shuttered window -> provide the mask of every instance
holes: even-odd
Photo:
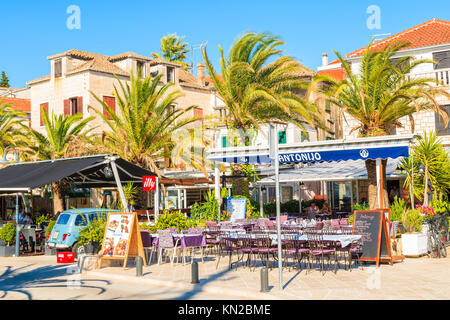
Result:
[[[450,68],[450,51],[443,51],[441,52],[437,52],[433,53],[433,60],[438,63],[434,65],[434,69],[441,69]]]
[[[194,117],[203,117],[203,109],[201,108],[194,108]]]
[[[48,116],[48,103],[43,103],[41,104],[40,105],[40,126],[43,126],[44,125],[42,109],[44,109]]]
[[[281,144],[286,144],[287,138],[286,131],[279,131],[278,134],[278,143]]]
[[[83,97],[75,97],[68,99],[64,100],[64,115],[74,115],[78,113],[83,113]]]
[[[103,96],[103,102],[111,108],[114,113],[115,113],[115,106],[116,102],[115,101],[115,97],[105,96]],[[108,119],[112,119],[110,115],[108,113],[104,107],[103,109],[103,113],[107,118]]]
[[[60,59],[58,60],[56,60],[54,64],[54,72],[55,72],[54,74],[55,78],[63,76],[62,75],[62,60]]]
[[[444,121],[442,118],[438,113],[435,113],[435,129],[437,133],[438,136],[450,135],[450,123],[446,124],[448,125],[446,127]],[[441,107],[444,109],[450,116],[450,105],[446,105]]]

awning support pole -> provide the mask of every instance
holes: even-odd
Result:
[[[125,212],[129,212],[128,206],[127,203],[122,186],[120,179],[115,162],[115,159],[111,159],[110,163],[114,176],[117,186],[122,204],[123,207]]]
[[[299,212],[301,216],[302,213],[302,190],[301,183],[300,181],[298,186],[299,190]]]
[[[382,163],[380,158],[376,159],[376,165],[377,185],[377,192],[378,204],[378,208],[383,208],[383,191],[382,172]]]
[[[219,164],[216,160],[215,162],[214,175],[215,196],[215,198],[218,204],[218,211],[219,223],[221,220],[221,203],[220,184],[220,175]]]
[[[264,216],[264,212],[263,203],[264,205],[263,198],[263,194],[261,185],[259,185],[259,196],[260,212],[260,216],[262,217]]]
[[[16,193],[16,220],[15,218],[16,224],[16,230],[15,249],[15,256],[18,257],[19,257],[20,238],[19,216],[19,195],[20,194]]]
[[[154,192],[154,208],[155,224],[158,220],[159,216],[159,179],[156,175],[155,179],[156,183],[156,188]]]

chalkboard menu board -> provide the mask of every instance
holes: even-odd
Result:
[[[392,258],[390,248],[390,243],[389,234],[386,225],[386,221],[385,212],[382,210],[374,210],[372,211],[355,211],[354,216],[353,233],[356,234],[362,235],[361,242],[362,240],[362,254],[359,260],[368,261],[375,261],[378,267],[380,260],[386,260],[386,259],[392,263]]]

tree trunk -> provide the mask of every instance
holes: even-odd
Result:
[[[374,209],[378,208],[378,194],[377,185],[376,164],[376,160],[369,159],[365,161],[368,177],[368,200],[370,209]],[[383,178],[383,201],[384,207],[389,207],[389,202],[387,190],[386,172],[386,168],[387,160],[382,160],[382,164],[383,168],[382,172]]]
[[[247,196],[248,194],[248,183],[247,179],[243,177],[244,178],[233,178],[233,196],[239,195],[243,195]],[[242,164],[234,164],[230,167],[232,167],[232,175],[241,175],[243,174],[242,169]]]
[[[53,214],[56,215],[56,213],[64,211],[64,190],[65,184],[64,184],[60,182],[55,182],[51,184],[51,185],[53,200]]]

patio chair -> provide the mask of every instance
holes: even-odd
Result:
[[[309,256],[309,249],[303,246],[305,242],[297,239],[298,235],[292,234],[285,234],[283,242],[284,256],[284,260],[283,267],[288,266],[289,273],[291,269],[289,265],[289,257],[293,257],[293,261],[297,261],[299,268],[304,255]]]
[[[178,234],[179,231],[178,228],[167,228],[165,229],[171,231],[172,234]]]
[[[158,236],[159,240],[158,245],[159,249],[158,264],[161,264],[163,249],[164,251],[173,250],[172,257],[170,260],[172,266],[173,265],[173,261],[175,257],[175,253],[177,248],[173,238],[173,232],[170,230],[159,230],[158,232]]]
[[[348,225],[348,218],[342,218],[341,220],[340,218],[339,224],[342,225]]]
[[[237,245],[237,239],[233,239],[230,234],[231,233],[225,232],[221,232],[219,236],[218,237],[219,241],[218,243],[219,249],[217,262],[216,267],[217,270],[222,255],[228,255],[229,257],[229,269],[232,269],[233,262],[232,264],[232,254],[240,249]]]
[[[152,239],[148,230],[141,230],[140,232],[143,246],[147,263],[147,265],[150,265],[151,263],[151,259],[154,248],[152,244]],[[150,253],[150,258],[149,255],[149,250],[151,250]]]
[[[337,268],[337,263],[336,248],[331,244],[323,240],[323,233],[317,230],[311,231],[313,230],[308,230],[306,234],[307,234],[308,243],[310,248],[309,255],[310,260],[308,265],[311,266],[311,262],[313,258],[318,262],[324,275],[325,273],[325,266],[324,268],[325,261],[325,257],[329,258],[328,259],[328,265],[331,266],[331,262],[333,255],[335,262],[335,266],[334,270],[336,274]]]
[[[283,223],[287,222],[288,218],[288,215],[281,215],[280,218],[280,224],[285,224]]]
[[[256,266],[256,259],[253,258],[258,254],[258,247],[256,246],[254,237],[250,234],[244,234],[240,236],[240,249],[243,256],[247,253],[247,260],[245,264],[245,265],[249,267],[250,271],[251,271],[251,265],[252,259],[254,262],[254,266]]]
[[[23,228],[21,231],[21,232],[23,236],[23,246],[24,250],[23,250],[25,253],[25,247],[29,248],[31,253],[31,251],[34,251],[35,254],[36,252],[36,233],[35,228]]]
[[[268,230],[272,230],[276,229],[276,226],[274,222],[270,220],[265,220],[265,228]]]
[[[322,230],[324,225],[324,222],[320,221],[316,223],[314,227],[315,230]]]
[[[255,242],[258,249],[257,248],[258,255],[261,259],[262,264],[271,269],[269,255],[273,256],[274,260],[276,259],[275,255],[279,252],[277,247],[272,247],[272,241],[270,237],[269,233],[266,232],[266,233],[258,235],[257,238]],[[266,257],[266,259],[263,258]],[[266,261],[266,263],[263,262]]]
[[[338,230],[342,229],[340,227],[340,220],[338,219],[332,219],[331,222],[331,228],[334,230]]]
[[[210,221],[206,221],[205,224],[207,229],[210,230],[219,230],[219,228],[216,222]]]

